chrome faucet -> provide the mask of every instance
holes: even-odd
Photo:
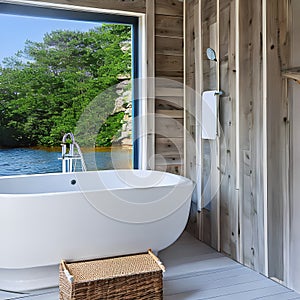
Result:
[[[62,172],[65,173],[71,172],[75,172],[76,168],[76,164],[77,160],[81,160],[81,167],[82,171],[87,171],[83,156],[80,148],[78,144],[75,140],[74,134],[72,133],[66,133],[63,137],[61,147],[62,145],[62,157],[60,158],[62,161]],[[69,144],[67,142],[68,137],[69,138],[71,139],[71,143]],[[68,149],[67,145],[70,145]]]

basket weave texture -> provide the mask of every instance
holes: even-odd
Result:
[[[163,299],[163,292],[162,269],[150,253],[119,257],[80,262],[60,263],[60,269],[59,288],[60,300],[87,300],[110,299],[116,299],[157,300]],[[71,274],[72,280],[66,274]]]

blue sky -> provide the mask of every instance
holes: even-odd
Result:
[[[87,31],[90,29],[100,25],[100,23],[77,21],[44,18],[32,17],[17,16],[4,14],[0,14],[0,65],[4,57],[8,57],[13,55],[19,50],[24,50],[25,41],[28,39],[29,40],[38,42],[42,40],[45,33],[60,29],[73,30]]]

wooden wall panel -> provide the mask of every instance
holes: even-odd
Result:
[[[165,117],[162,115],[157,115],[156,118],[156,126],[157,128],[156,133],[157,137],[172,138],[183,138],[184,133],[183,124],[183,120],[181,119],[176,119],[169,117]],[[156,154],[165,154],[163,153],[158,153],[156,150]]]
[[[229,55],[232,55],[231,40],[235,41],[235,35],[231,36],[235,31],[235,22],[231,22],[230,17],[233,16],[231,10],[235,11],[233,6],[229,1],[226,6],[220,12],[220,84],[220,88],[224,94],[220,98],[220,106],[219,119],[221,131],[220,132],[220,164],[221,174],[220,197],[220,212],[221,232],[220,236],[221,240],[221,250],[236,259],[236,247],[235,238],[238,234],[236,226],[233,226],[231,221],[237,218],[234,192],[235,178],[234,174],[235,170],[234,157],[233,155],[235,146],[233,142],[234,132],[233,122],[235,117],[233,113],[233,103],[235,99],[233,96],[235,92],[229,84],[229,80],[230,72],[232,72],[233,65],[229,65]]]
[[[227,231],[227,237],[230,237],[230,253],[231,257],[237,260],[239,259],[239,245],[238,206],[237,188],[236,183],[237,181],[236,166],[236,131],[237,126],[236,121],[236,104],[237,100],[236,95],[236,44],[236,36],[237,28],[235,20],[236,20],[236,3],[234,0],[230,2],[229,36],[228,55],[228,87],[230,95],[227,100],[232,103],[230,107],[231,115],[227,116],[227,124],[228,128],[224,125],[224,136],[228,139],[226,153],[227,151],[227,156],[226,165],[228,165],[228,208],[230,215],[229,219],[231,232]],[[222,230],[221,231],[221,237],[223,237]],[[227,129],[228,134],[225,133],[226,129]]]
[[[249,99],[249,104],[253,112],[253,119],[248,121],[250,125],[253,121],[253,130],[249,132],[252,134],[252,147],[251,145],[252,166],[251,170],[253,175],[252,190],[250,197],[252,205],[251,211],[253,215],[252,229],[253,249],[250,249],[253,254],[253,268],[261,273],[266,274],[267,266],[265,254],[266,253],[265,218],[265,201],[267,201],[264,195],[265,189],[264,174],[265,176],[264,163],[264,135],[262,130],[265,119],[264,111],[263,84],[262,44],[261,39],[263,28],[263,24],[259,25],[262,19],[262,12],[261,1],[254,1],[252,5],[252,10],[253,18],[251,24],[254,24],[252,31],[252,73],[252,99]]]
[[[289,203],[285,203],[286,221],[287,226],[286,231],[287,236],[285,246],[287,251],[286,256],[286,276],[290,287],[300,292],[300,242],[300,220],[299,216],[300,212],[300,203],[299,199],[300,191],[300,187],[299,183],[300,173],[300,120],[299,116],[300,110],[300,84],[296,81],[292,80],[288,80],[289,89],[290,117],[287,121],[290,125],[290,148],[290,186],[290,199]],[[291,48],[290,67],[293,68],[300,66],[300,57],[299,53],[300,43],[300,17],[300,2],[297,0],[292,0],[290,5],[290,18],[291,22],[290,27]]]
[[[161,138],[157,137],[157,149],[158,153],[163,153],[167,155],[177,155],[181,153],[183,153],[183,146],[182,139],[181,137],[171,138]]]
[[[183,18],[181,17],[165,15],[156,15],[156,36],[164,37],[183,38]]]
[[[217,12],[216,7],[216,1],[214,0],[206,0],[201,2],[202,10],[201,8],[202,14],[202,18],[203,22],[207,22],[207,21],[211,23],[215,23],[216,21]]]
[[[238,233],[234,221],[237,217],[237,211],[234,194],[235,187],[234,164],[233,146],[232,141],[234,135],[233,130],[232,122],[234,118],[233,111],[233,99],[230,97],[222,97],[220,105],[220,124],[222,125],[221,140],[221,147],[220,151],[221,155],[221,180],[220,193],[221,229],[221,250],[232,257],[236,259],[237,250],[236,239]]]
[[[156,71],[156,76],[159,77],[163,77],[167,76],[176,77],[182,76],[183,72],[183,56],[175,55],[156,54],[156,67],[155,65]]]
[[[140,161],[140,167],[145,168],[155,169],[155,161],[148,158],[154,157],[155,153],[155,119],[154,115],[155,111],[155,79],[154,81],[155,73],[155,1],[146,1],[146,27],[147,33],[146,40],[147,50],[146,54],[147,62],[147,73],[146,75],[148,79],[147,82],[147,100],[146,109],[147,113],[146,120],[147,124],[146,145],[143,145],[148,148],[142,152],[146,152],[146,162],[145,159],[145,155],[141,153],[138,154],[143,158]]]
[[[185,159],[185,176],[192,179],[196,183],[198,184],[199,178],[197,178],[196,153],[196,145],[195,136],[196,130],[195,126],[196,122],[196,97],[195,88],[196,84],[195,79],[196,58],[195,54],[196,40],[195,41],[197,23],[195,22],[198,17],[198,10],[194,10],[198,0],[189,0],[185,2],[185,34],[184,36],[186,49],[184,58],[185,62],[185,119],[186,136],[185,143],[187,149]],[[201,199],[201,195],[196,194],[196,188],[192,197],[192,202],[189,222],[187,227],[190,233],[199,238],[199,226],[197,225],[198,213],[198,203]]]
[[[240,119],[239,117],[240,131],[239,137],[240,141],[240,151],[239,155],[240,159],[240,196],[239,200],[240,206],[240,238],[242,250],[241,255],[241,261],[249,267],[254,268],[254,258],[256,245],[253,244],[253,232],[252,227],[256,217],[256,207],[253,207],[253,164],[253,157],[252,153],[253,145],[253,95],[253,71],[252,67],[253,61],[253,31],[254,26],[261,26],[261,22],[257,23],[253,22],[254,14],[251,2],[245,0],[241,0],[239,9],[240,11],[239,21],[240,25],[240,32],[243,32],[243,35],[239,37],[240,41],[239,47],[240,51],[239,59],[239,63],[241,67],[239,71],[239,80],[240,86],[239,103]],[[255,101],[261,101],[261,96],[260,98]]]
[[[239,20],[240,27],[239,46],[239,63],[240,67],[239,74],[239,105],[240,117],[239,121],[240,159],[239,163],[240,167],[240,191],[239,195],[240,213],[240,232],[241,254],[240,261],[246,265],[260,272],[265,273],[265,224],[264,226],[265,217],[264,204],[266,200],[264,196],[264,147],[263,124],[265,117],[263,113],[263,105],[264,101],[263,97],[262,32],[262,5],[260,0],[251,1],[241,0],[239,9],[240,13]]]
[[[202,209],[200,215],[202,229],[200,229],[203,240],[216,249],[220,249],[220,224],[219,219],[220,215],[219,180],[220,171],[219,164],[219,149],[218,145],[219,141],[219,136],[214,140],[202,140]],[[218,70],[220,66],[220,60],[216,61],[209,61],[206,55],[206,50],[209,46],[216,51],[217,58],[219,55],[219,44],[218,37],[219,25],[217,22],[217,6],[218,0],[203,0],[198,2],[201,6],[201,19],[202,21],[200,26],[201,36],[201,46],[198,50],[202,52],[201,56],[202,60],[201,62],[202,73],[195,81],[201,80],[201,88],[199,92],[201,94],[207,90],[214,90],[218,89],[219,81],[217,78]],[[197,57],[197,53],[195,53],[195,57]]]
[[[285,42],[287,33],[286,27],[280,26],[282,17],[286,19],[287,13],[282,12],[282,8],[283,1],[278,0],[276,1],[267,2],[267,10],[266,21],[267,30],[266,39],[266,52],[267,82],[266,81],[267,104],[268,152],[267,150],[268,163],[268,215],[268,239],[269,249],[268,253],[269,259],[269,275],[283,281],[284,269],[283,254],[283,241],[284,218],[283,214],[286,195],[286,183],[285,176],[287,167],[286,164],[286,149],[285,144],[286,140],[287,112],[287,103],[284,96],[283,84],[283,80],[281,76],[281,71],[284,67],[286,60],[284,53],[286,53],[285,49],[287,45]]]
[[[156,54],[161,54],[168,55],[179,56],[183,57],[183,39],[181,38],[165,37],[161,37],[157,36],[156,39]]]
[[[175,0],[166,0],[164,1],[158,1],[156,4],[156,11],[155,11],[157,15],[162,15],[177,16],[182,17],[183,15],[183,6],[181,1]]]
[[[156,99],[156,106],[157,110],[165,109],[166,110],[174,109],[177,110],[182,110],[183,97],[174,96],[172,97],[168,96],[164,97],[165,96],[160,96],[160,97]]]
[[[287,7],[290,1],[276,0],[272,1],[264,0],[193,0],[185,2],[194,8],[194,20],[189,20],[193,14],[190,8],[185,11],[187,21],[185,31],[190,47],[186,47],[186,82],[192,87],[195,82],[200,81],[201,91],[215,89],[219,82],[224,94],[220,99],[220,122],[222,130],[220,148],[216,149],[217,144],[213,142],[203,141],[201,157],[202,161],[202,207],[200,228],[202,239],[210,245],[216,248],[218,213],[220,209],[221,233],[221,250],[240,262],[262,273],[284,281],[284,276],[287,272],[287,239],[288,213],[288,175],[288,104],[286,98],[285,82],[281,77],[281,70],[288,66],[288,58]],[[205,51],[208,46],[217,49],[219,44],[219,56],[220,78],[216,69],[216,63],[207,61]],[[195,41],[190,35],[193,31],[192,24],[195,20],[197,5],[201,5],[201,22],[200,35],[195,31]],[[218,166],[221,172],[220,203],[212,193],[214,182],[211,177],[218,177]],[[215,157],[219,150],[221,156],[219,167]],[[190,60],[193,55],[202,59],[202,61]],[[197,37],[201,47],[195,47]],[[195,70],[191,66],[192,62],[196,65]],[[201,66],[197,70],[197,63]]]
[[[156,83],[156,112],[157,116],[155,125],[157,129],[156,134],[155,153],[158,158],[156,161],[156,169],[175,173],[183,175],[184,169],[184,161],[183,157],[184,153],[184,133],[183,96],[183,2],[172,0],[155,0],[156,7],[155,24],[155,69]],[[175,144],[166,146],[166,141],[173,141],[176,140]],[[169,146],[174,150],[170,152]]]

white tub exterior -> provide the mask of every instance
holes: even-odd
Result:
[[[188,220],[193,184],[189,179],[176,175],[154,171],[126,170],[111,170],[107,171],[61,174],[52,174],[0,177],[0,289],[15,290],[23,290],[56,285],[58,281],[57,266],[61,259],[72,260],[80,260],[143,252],[150,248],[154,251],[159,251],[169,246],[180,236]]]

